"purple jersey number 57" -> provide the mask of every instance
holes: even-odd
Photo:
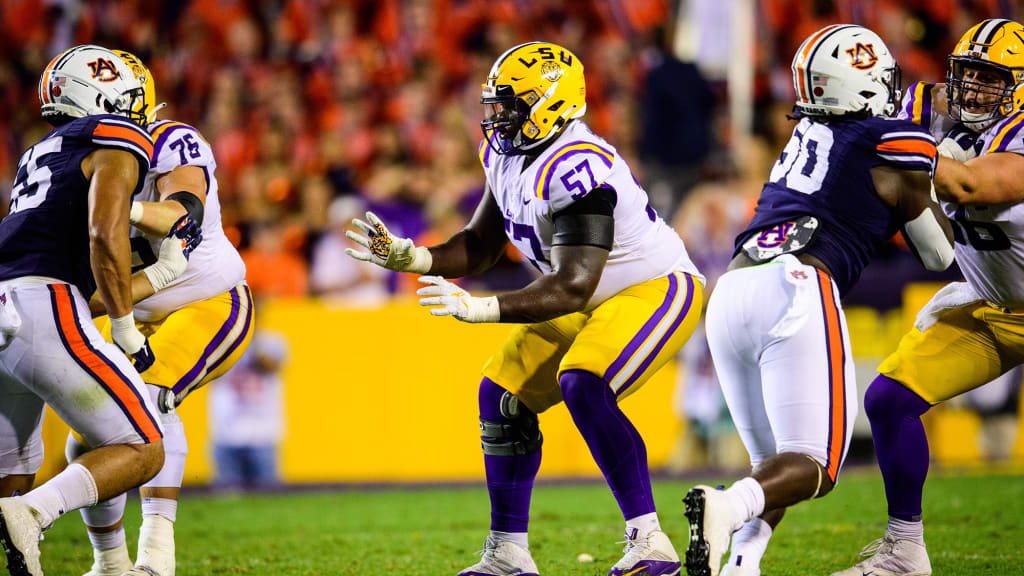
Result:
[[[583,196],[592,190],[597,186],[593,173],[589,165],[589,159],[584,159],[574,168],[561,176],[561,180],[567,191],[579,190],[571,194],[572,199],[576,200]],[[584,171],[589,179],[589,186],[584,184],[582,175]]]

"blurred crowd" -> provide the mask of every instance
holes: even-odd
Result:
[[[1013,0],[762,0],[754,2],[756,29],[754,68],[755,133],[739,160],[730,137],[725,76],[709,69],[682,62],[674,56],[675,30],[703,30],[700,44],[730,53],[713,38],[732,24],[727,11],[745,3],[716,0],[247,0],[0,0],[0,195],[8,195],[21,152],[49,129],[39,118],[35,83],[51,57],[74,44],[91,43],[133,51],[152,69],[159,99],[169,104],[159,115],[199,127],[215,149],[225,229],[247,260],[249,284],[258,295],[335,297],[371,305],[409,287],[404,279],[345,259],[343,230],[351,218],[371,208],[398,234],[426,243],[440,241],[464,224],[484,189],[475,151],[480,139],[480,85],[494,59],[512,45],[534,39],[551,40],[571,48],[586,64],[588,123],[621,151],[651,194],[654,206],[682,232],[698,264],[713,277],[728,259],[734,233],[744,225],[762,182],[792,128],[786,117],[793,98],[789,62],[803,37],[825,24],[844,21],[865,24],[881,33],[903,66],[905,84],[920,78],[942,80],[947,54],[962,31],[987,16],[1021,17]],[[479,281],[490,289],[516,287],[533,274],[512,249],[498,267]],[[891,281],[884,295],[866,295],[867,302],[886,308]]]

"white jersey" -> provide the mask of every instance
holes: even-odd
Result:
[[[1015,203],[985,206],[971,206],[942,202],[942,208],[953,224],[956,239],[955,248],[956,260],[968,283],[987,301],[1000,306],[1015,308],[1024,307],[1024,201]],[[1024,111],[1018,111],[989,127],[979,135],[975,148],[979,155],[1007,152],[1024,154]],[[938,143],[955,124],[931,106],[931,84],[919,82],[909,88],[900,111],[900,116],[922,125],[926,122]]]
[[[705,281],[689,258],[682,239],[650,207],[646,193],[636,181],[625,161],[610,144],[596,135],[581,121],[572,121],[529,166],[523,167],[528,155],[498,155],[483,141],[480,147],[480,159],[485,171],[488,187],[503,214],[506,232],[511,242],[543,273],[551,273],[550,255],[554,230],[553,215],[601,185],[615,192],[617,200],[614,210],[614,234],[613,245],[597,288],[587,307],[592,309],[625,288],[679,271],[685,272]]]
[[[191,253],[186,271],[182,275],[159,292],[133,306],[135,319],[146,322],[158,320],[183,306],[222,294],[245,280],[245,266],[240,256],[223,232],[217,182],[214,175],[216,164],[211,146],[194,127],[178,122],[160,121],[147,127],[154,141],[153,160],[142,190],[135,199],[140,201],[157,202],[160,196],[155,183],[158,178],[180,166],[197,166],[204,170],[208,184],[202,228],[203,236],[201,244]],[[133,267],[154,261],[163,238],[151,239],[133,227],[131,231],[134,263]]]

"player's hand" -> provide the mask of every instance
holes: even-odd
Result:
[[[117,318],[111,318],[111,333],[113,342],[129,357],[137,372],[142,373],[151,367],[155,361],[155,357],[149,345],[148,340],[135,326],[133,314],[129,313],[125,316]]]
[[[428,273],[432,264],[432,258],[429,251],[424,247],[417,247],[411,239],[398,237],[391,234],[381,221],[371,212],[366,212],[367,223],[357,218],[352,221],[353,226],[360,230],[365,236],[349,230],[345,236],[369,251],[365,252],[347,248],[344,253],[358,260],[371,262],[387,269],[402,272]]]
[[[469,323],[490,322],[497,322],[501,319],[497,297],[480,298],[474,297],[463,289],[439,276],[421,276],[418,281],[428,285],[416,291],[418,296],[426,296],[418,301],[423,306],[440,306],[440,308],[430,308],[430,314],[437,316],[453,316],[458,319]]]
[[[161,243],[157,262],[143,269],[154,291],[158,292],[183,274],[187,267],[189,254],[202,242],[202,228],[187,214],[179,219],[172,227],[170,232]]]
[[[976,146],[979,134],[967,128],[958,125],[952,129],[940,143],[937,147],[939,155],[963,163],[976,157],[978,153]]]

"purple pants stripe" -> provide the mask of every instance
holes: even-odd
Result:
[[[236,325],[239,317],[241,302],[238,286],[230,291],[231,299],[231,311],[228,318],[205,349],[201,357],[196,363],[172,388],[177,396],[199,378],[211,356],[221,345]]]
[[[647,339],[659,323],[669,311],[675,298],[678,287],[678,282],[675,274],[670,274],[668,278],[669,286],[666,296],[662,303],[654,313],[631,340],[625,348],[606,371],[602,378],[607,382],[612,382],[618,374]]]

